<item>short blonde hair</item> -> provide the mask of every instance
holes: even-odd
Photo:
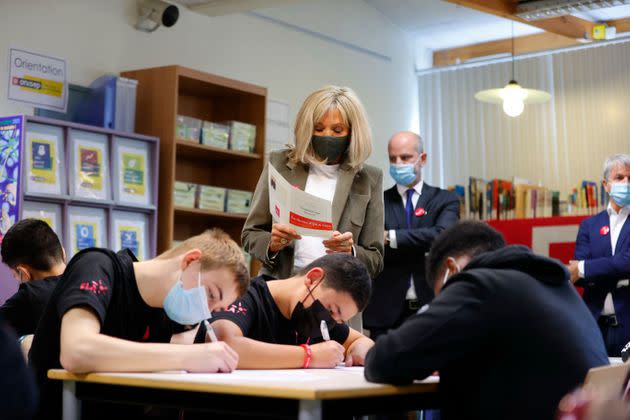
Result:
[[[294,132],[295,136],[295,146],[291,147],[288,156],[292,163],[313,164],[323,162],[315,153],[311,143],[314,127],[329,111],[336,110],[340,112],[343,121],[350,128],[350,142],[345,162],[353,168],[361,167],[370,155],[372,150],[372,136],[371,131],[365,110],[361,102],[353,90],[347,87],[329,85],[321,88],[310,94],[305,100],[297,115]]]
[[[239,246],[223,230],[215,229],[207,230],[201,234],[189,238],[177,246],[159,255],[157,259],[167,259],[179,256],[193,249],[199,249],[201,252],[200,262],[202,271],[206,271],[223,268],[227,268],[235,274],[239,295],[244,294],[249,285],[250,279],[248,270],[245,264],[244,256]]]

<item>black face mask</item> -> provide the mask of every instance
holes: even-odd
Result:
[[[331,316],[328,310],[323,306],[319,300],[315,300],[309,308],[304,308],[303,302],[298,302],[292,314],[291,321],[299,335],[305,338],[309,338],[314,339],[322,337],[320,326],[322,320],[326,322],[328,328],[332,329],[336,323],[336,322]]]
[[[341,137],[327,136],[317,136],[313,135],[311,139],[311,143],[316,154],[322,159],[326,159],[328,163],[336,163],[345,153],[349,147],[350,137],[349,135]]]
[[[323,306],[319,300],[315,299],[313,303],[307,308],[304,307],[303,302],[298,302],[291,316],[291,322],[298,334],[306,339],[310,338],[315,339],[322,337],[320,326],[322,320],[326,322],[328,328],[331,329],[336,325],[336,321],[332,317],[327,309]],[[309,290],[307,297],[311,294],[312,290]]]

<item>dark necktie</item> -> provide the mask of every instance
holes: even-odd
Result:
[[[414,189],[409,189],[406,191],[407,197],[405,210],[406,216],[407,228],[411,228],[412,222],[412,217],[414,210],[413,202],[412,197],[413,197]]]

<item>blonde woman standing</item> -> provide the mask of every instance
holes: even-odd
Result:
[[[293,185],[311,194],[332,201],[333,224],[335,231],[329,239],[301,236],[288,225],[273,223],[269,210],[268,171],[266,167],[258,182],[253,199],[252,208],[243,228],[242,239],[245,250],[263,262],[261,273],[278,278],[287,278],[317,258],[328,253],[339,252],[353,254],[366,265],[373,279],[383,268],[383,199],[381,170],[364,163],[371,153],[371,132],[364,108],[355,93],[347,87],[326,86],[308,95],[296,117],[294,146],[282,151],[272,152],[269,158],[272,165]]]

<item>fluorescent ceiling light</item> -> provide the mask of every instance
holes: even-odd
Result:
[[[530,21],[543,19],[591,10],[630,4],[630,0],[525,0],[518,3],[516,16],[525,20]]]

